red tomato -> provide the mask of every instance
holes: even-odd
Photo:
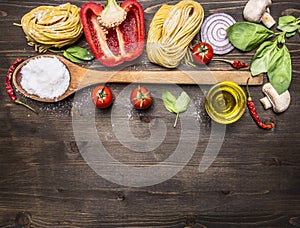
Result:
[[[131,93],[130,98],[131,104],[137,109],[147,109],[152,103],[152,96],[150,92],[144,87],[140,86],[134,88]]]
[[[92,92],[92,100],[96,107],[101,108],[106,108],[110,106],[112,104],[113,100],[113,95],[111,90],[106,86],[98,86],[94,88]]]
[[[192,50],[192,54],[194,61],[200,64],[207,64],[212,59],[213,55],[213,49],[211,45],[205,42],[202,42],[195,45]]]

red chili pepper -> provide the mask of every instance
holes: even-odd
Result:
[[[92,2],[85,3],[81,9],[80,15],[83,26],[85,36],[92,52],[97,60],[102,64],[110,67],[118,65],[126,61],[134,60],[142,54],[144,46],[144,38],[145,34],[144,27],[144,12],[142,6],[135,0],[126,0],[119,6],[115,0],[108,0],[107,4],[104,8],[99,4]]]
[[[263,129],[272,129],[275,125],[274,121],[269,124],[266,124],[264,123],[260,120],[255,108],[254,102],[253,102],[249,92],[248,83],[250,78],[248,78],[246,87],[247,89],[248,98],[247,102],[247,106],[249,110],[250,114],[258,126]]]
[[[249,65],[246,63],[242,62],[238,60],[235,60],[231,63],[234,68],[239,69],[244,67],[248,67]]]
[[[6,90],[10,98],[14,103],[22,105],[37,113],[33,108],[17,99],[14,93],[14,92],[13,88],[11,84],[11,80],[13,73],[16,68],[23,60],[22,58],[19,58],[15,60],[8,70],[6,77]]]
[[[234,61],[230,60],[215,58],[213,58],[213,60],[226,62],[230,64],[231,64],[231,66],[237,69],[244,68],[244,67],[248,67],[249,65],[249,64],[242,62],[238,60],[232,60]]]

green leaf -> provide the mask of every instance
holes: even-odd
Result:
[[[278,25],[277,29],[278,29],[287,33],[290,33],[288,37],[291,37],[293,33],[299,29],[300,27],[300,20],[296,18],[293,16],[281,16],[278,21]]]
[[[183,91],[180,95],[176,101],[176,102],[175,106],[178,113],[186,111],[188,107],[189,101],[190,103],[190,98],[187,93]]]
[[[298,30],[300,26],[296,23],[291,23],[293,24],[288,24],[280,25],[277,27],[279,30],[290,33]]]
[[[177,113],[176,106],[175,108],[176,102],[176,97],[172,95],[169,91],[164,91],[162,95],[163,102],[166,108],[169,112]]]
[[[76,58],[82,60],[86,60],[86,61],[94,59],[94,57],[92,53],[89,50],[76,46],[72,47],[71,47],[65,50],[65,52],[66,52],[70,55],[71,55]]]
[[[259,75],[259,74],[267,72],[268,70],[269,65],[270,61],[274,54],[277,47],[277,43],[276,42],[266,41],[258,48],[254,56],[250,66],[250,70],[252,75],[255,76]]]
[[[296,35],[297,31],[293,31],[295,32],[288,32],[286,33],[286,37],[289,38],[295,35]],[[300,29],[300,27],[299,29],[298,32]]]
[[[278,20],[278,24],[280,25],[281,24],[287,24],[292,23],[297,21],[297,18],[293,16],[289,15],[285,16],[281,16]]]
[[[186,111],[188,107],[189,101],[190,103],[190,98],[187,93],[183,91],[178,98],[177,100],[176,97],[169,92],[168,91],[164,91],[162,95],[162,98],[165,106],[168,111],[176,114],[176,118],[174,124],[174,128],[176,127],[179,115],[179,113]]]
[[[283,44],[282,48],[279,49],[271,60],[268,71],[268,77],[270,82],[274,88],[278,93],[279,94],[281,94],[286,91],[289,87],[291,82],[292,74],[292,66],[291,61],[290,54],[285,44],[284,46]]]
[[[262,25],[254,23],[248,22],[237,22],[231,26],[227,29],[227,34],[230,41],[235,47],[243,51],[250,51],[254,49],[260,45],[260,44],[268,39],[274,35],[275,33]]]
[[[65,51],[64,50],[63,55],[64,57],[75,63],[81,63],[84,61],[77,58]]]

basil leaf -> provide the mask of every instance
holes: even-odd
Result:
[[[298,19],[293,16],[290,15],[286,16],[282,16],[278,19],[278,23],[279,25],[283,24],[287,24],[292,23],[298,21],[296,20]]]
[[[290,33],[298,30],[300,26],[296,23],[291,23],[293,24],[288,24],[280,25],[277,27],[279,30]]]
[[[86,60],[86,61],[94,59],[94,57],[92,53],[89,50],[76,46],[72,47],[71,47],[65,50],[67,53],[77,58],[77,59]]]
[[[264,73],[268,71],[269,63],[275,52],[273,51],[277,49],[277,44],[276,42],[266,41],[258,48],[254,56],[250,66],[250,70],[252,75],[255,76],[260,75],[258,74]]]
[[[174,124],[174,128],[176,127],[180,111],[181,112],[183,112],[187,110],[190,99],[187,93],[183,91],[177,99],[169,92],[168,91],[164,91],[162,95],[162,98],[165,106],[168,111],[176,114],[176,118]]]
[[[279,94],[281,94],[286,91],[289,87],[291,82],[292,74],[292,66],[291,61],[290,54],[286,46],[287,45],[283,45],[275,54],[271,61],[269,65],[268,73],[268,77],[270,82],[274,88],[278,93]]]
[[[227,34],[230,41],[235,47],[243,51],[250,51],[257,47],[263,42],[273,36],[275,33],[262,25],[254,23],[248,22],[237,22],[231,26],[227,29]]]
[[[175,106],[178,113],[186,111],[188,107],[189,101],[190,103],[190,98],[187,93],[183,91],[180,95],[176,101],[176,102]]]
[[[72,62],[77,63],[81,63],[84,61],[75,57],[69,53],[65,51],[64,50],[63,55],[64,57],[68,59]]]
[[[163,102],[166,108],[169,112],[177,113],[177,110],[175,104],[176,106],[176,97],[171,94],[170,92],[166,91],[164,91],[162,95]]]
[[[288,32],[286,33],[286,37],[289,38],[295,35],[296,35],[297,31],[293,31],[295,32]],[[300,27],[299,30],[300,32]]]
[[[282,31],[289,33],[292,33],[298,30],[300,27],[299,22],[300,24],[300,20],[296,18],[293,16],[283,16],[279,18],[278,22],[278,26],[277,28]],[[293,34],[289,34],[289,37],[293,36],[291,35]]]

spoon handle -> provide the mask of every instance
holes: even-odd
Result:
[[[94,84],[103,83],[133,83],[174,84],[214,84],[223,81],[231,81],[237,84],[241,85],[245,85],[249,76],[252,79],[249,81],[250,85],[261,85],[263,82],[263,74],[256,77],[251,77],[251,73],[248,71],[182,71],[178,70],[154,71],[111,71],[98,71],[86,69],[81,71],[81,80],[77,82],[79,83],[78,88],[83,88]]]

